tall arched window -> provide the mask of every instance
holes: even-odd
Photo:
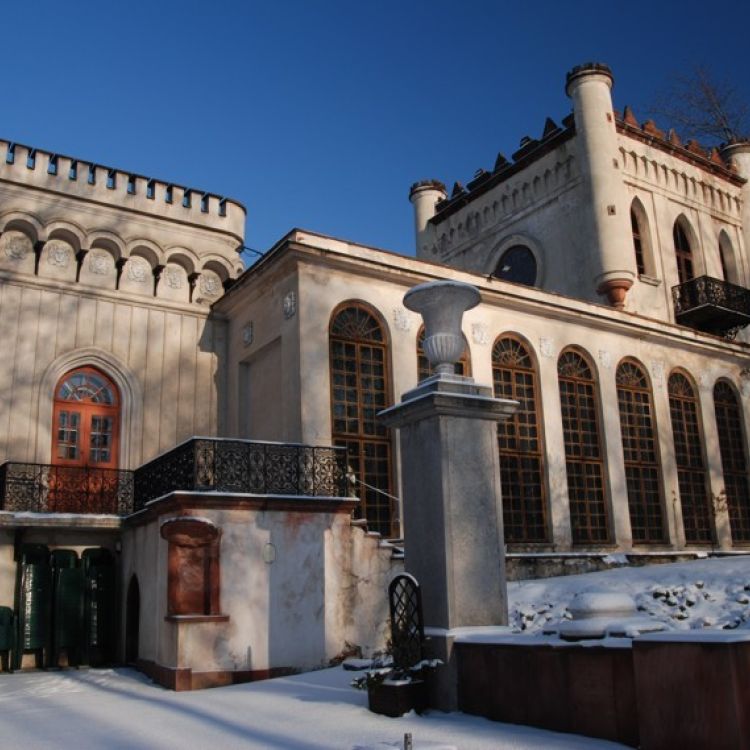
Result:
[[[417,341],[417,351],[418,381],[421,381],[429,377],[434,373],[423,348],[425,335],[425,328],[423,324],[418,332]],[[457,375],[471,377],[471,362],[468,344],[465,340],[465,347],[462,356],[455,365],[455,371]]]
[[[691,280],[694,276],[692,251],[687,234],[681,222],[679,220],[675,222],[673,229],[673,236],[679,283],[681,284]]]
[[[569,350],[562,353],[558,361],[558,374],[565,448],[569,501],[573,542],[578,544],[609,541],[610,536],[604,484],[604,465],[599,424],[599,409],[597,388],[590,365],[579,353]]]
[[[719,237],[719,255],[723,278],[726,281],[735,284],[740,284],[740,278],[736,258],[731,242],[726,232],[722,230]]]
[[[520,404],[518,411],[507,420],[498,424],[498,439],[502,492],[505,540],[511,543],[536,543],[549,541],[543,465],[544,450],[539,409],[540,401],[536,369],[530,353],[521,341],[510,335],[497,339],[493,348],[492,359],[494,394],[497,398],[517,400]]]
[[[651,390],[644,370],[637,362],[626,360],[619,365],[616,372],[616,382],[628,496],[628,504],[633,538],[635,542],[648,543],[666,541],[657,446],[654,425],[654,416]]]
[[[69,372],[58,382],[55,392],[53,419],[54,427],[52,443],[52,463],[56,465],[113,469],[118,467],[118,452],[120,409],[119,393],[113,382],[97,369],[90,367],[83,367]]]
[[[724,486],[730,520],[732,538],[734,542],[750,542],[750,496],[745,449],[745,440],[741,410],[734,390],[730,384],[725,381],[718,381],[714,388],[714,403],[724,481]]]
[[[643,276],[646,272],[646,262],[643,256],[643,239],[641,235],[641,228],[638,222],[638,218],[635,214],[635,212],[631,207],[630,212],[630,225],[633,232],[633,248],[635,251],[635,263],[639,276]]]
[[[329,331],[332,425],[332,438],[335,445],[347,447],[348,463],[358,479],[357,491],[362,502],[362,515],[367,519],[369,528],[388,536],[392,533],[391,476],[391,450],[389,433],[375,415],[390,404],[387,349],[383,329],[374,315],[361,304],[352,303],[339,310],[332,318]]]
[[[686,541],[691,543],[710,542],[712,538],[706,474],[701,427],[698,414],[699,402],[693,385],[683,373],[675,372],[669,377],[668,386],[670,413],[674,440],[675,460],[677,466],[679,491]]]

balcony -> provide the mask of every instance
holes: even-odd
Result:
[[[316,447],[297,444],[267,443],[254,441],[207,438],[191,438],[168,452],[143,465],[134,472],[134,508],[139,511],[149,501],[175,491],[210,492],[317,497],[343,497],[347,495],[346,448]]]
[[[750,323],[750,290],[725,281],[706,276],[701,276],[672,288],[672,293],[677,323],[702,331],[719,335],[725,335]]]
[[[102,469],[13,462],[5,462],[0,467],[0,510],[16,512],[127,515],[133,512],[133,472],[121,470]]]
[[[175,491],[318,497],[346,497],[348,488],[346,473],[346,449],[250,441],[203,438],[192,438],[133,471],[56,466],[30,463],[6,462],[0,465],[0,511],[44,513],[99,514],[126,516],[144,507],[146,503]]]

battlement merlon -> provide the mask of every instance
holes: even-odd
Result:
[[[0,180],[115,207],[119,209],[152,215],[168,221],[194,225],[228,234],[236,239],[239,253],[244,242],[246,208],[237,201],[215,194],[126,171],[0,139]]]

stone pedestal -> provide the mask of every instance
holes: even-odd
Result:
[[[402,402],[380,413],[384,423],[400,430],[406,560],[405,569],[415,576],[421,585],[426,633],[431,639],[430,650],[447,664],[438,674],[433,706],[452,711],[457,706],[455,671],[452,653],[452,630],[468,626],[500,625],[507,623],[507,605],[501,495],[496,423],[509,417],[517,407],[517,402],[493,398],[491,388],[478,385],[470,378],[441,374],[425,380],[415,389],[403,395]]]

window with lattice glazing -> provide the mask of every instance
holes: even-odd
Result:
[[[748,487],[748,478],[742,414],[735,391],[727,381],[718,381],[714,388],[714,402],[724,482],[724,486],[733,542],[750,542],[750,493]]]
[[[339,311],[332,319],[329,333],[332,423],[332,440],[335,445],[347,447],[349,466],[357,478],[357,492],[362,502],[359,514],[367,519],[369,529],[387,536],[391,536],[393,518],[391,472],[391,449],[389,433],[377,418],[376,414],[390,404],[387,353],[384,333],[378,320],[364,306],[352,304]]]
[[[434,374],[431,366],[424,351],[425,328],[423,324],[419,331],[417,339],[417,354],[418,376],[418,383]],[[471,377],[471,364],[468,344],[466,344],[462,356],[455,365],[455,371],[457,375]]]
[[[641,366],[632,361],[623,361],[616,370],[616,381],[628,498],[628,504],[633,541],[643,543],[665,542],[666,538],[661,489],[661,482],[654,422],[653,402],[649,383],[645,372]]]
[[[670,376],[668,386],[670,413],[674,440],[675,460],[677,467],[679,493],[686,541],[692,543],[711,542],[712,538],[706,473],[701,429],[698,414],[698,400],[693,386],[684,374],[677,372]]]
[[[542,432],[538,407],[540,403],[536,370],[530,354],[522,342],[508,335],[497,340],[492,351],[494,397],[515,400],[520,404],[515,414],[498,425],[498,438],[505,540],[509,543],[537,543],[550,541],[546,513],[546,496],[544,482]]]
[[[578,544],[610,541],[609,524],[605,498],[603,453],[601,445],[598,410],[598,397],[597,388],[590,365],[581,355],[574,351],[565,351],[558,360],[558,376],[562,415],[570,512],[573,542]]]

